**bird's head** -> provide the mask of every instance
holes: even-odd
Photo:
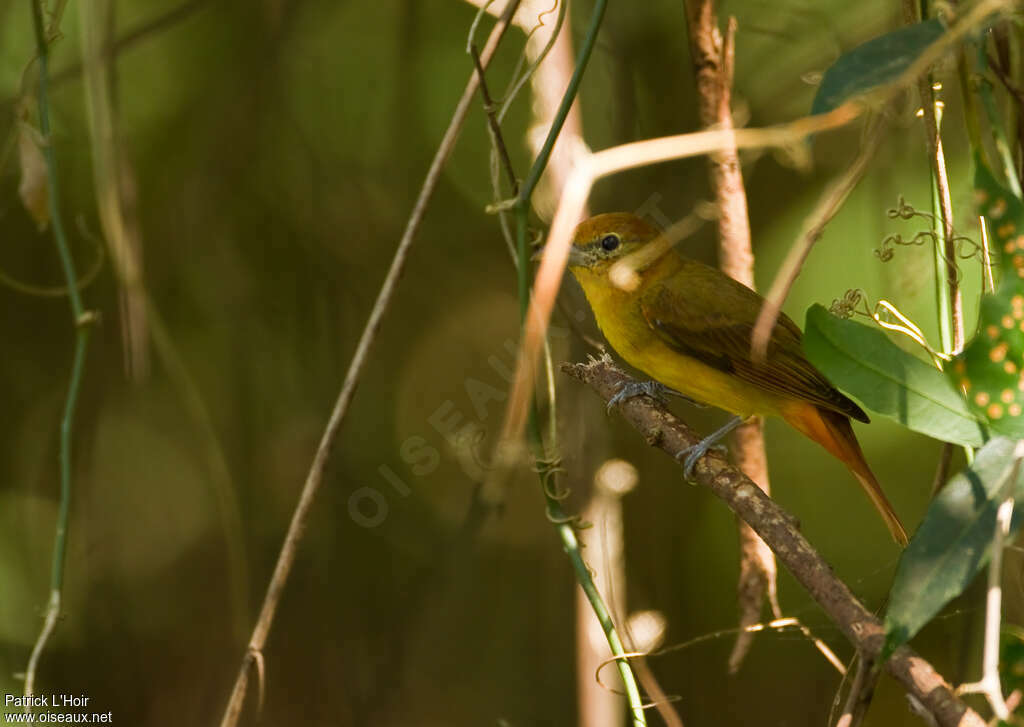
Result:
[[[607,213],[592,217],[579,224],[574,233],[568,264],[569,268],[583,268],[594,274],[601,275],[605,274],[615,262],[638,250],[659,236],[658,230],[638,217],[628,213]]]

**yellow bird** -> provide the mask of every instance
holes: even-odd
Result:
[[[752,415],[779,416],[843,462],[858,480],[899,545],[907,545],[907,534],[869,467],[851,427],[850,417],[866,423],[870,420],[858,405],[838,391],[803,355],[800,330],[792,320],[781,313],[771,335],[764,362],[754,362],[751,353],[751,331],[764,301],[757,293],[716,269],[667,251],[636,271],[635,286],[619,287],[608,278],[614,262],[652,242],[660,233],[641,219],[623,212],[594,216],[577,226],[568,265],[583,289],[598,324],[611,346],[631,365],[688,398],[723,409],[739,416],[693,448],[678,454],[687,456],[685,466],[687,477],[698,458],[739,423]],[[610,404],[641,393],[653,393],[650,387],[641,386],[621,391]]]

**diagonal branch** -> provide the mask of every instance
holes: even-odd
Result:
[[[369,356],[369,352],[392,300],[415,237],[440,178],[442,170],[453,150],[478,87],[479,77],[474,69],[453,114],[452,118],[429,169],[367,323],[364,328],[309,470],[285,537],[255,625],[221,722],[221,727],[234,727],[240,719],[252,667],[262,662],[261,655],[293,565],[312,505],[322,482],[324,470]],[[486,69],[509,25],[520,0],[508,0],[505,12],[493,28],[482,53],[481,64]]]
[[[712,451],[699,460],[694,470],[695,480],[725,502],[736,515],[750,525],[775,553],[777,557],[838,627],[848,641],[868,660],[877,659],[884,641],[884,630],[880,621],[859,602],[844,582],[837,578],[829,565],[800,532],[795,519],[717,452]],[[884,667],[931,715],[939,727],[983,727],[985,721],[957,697],[950,686],[932,666],[905,645],[896,650]],[[652,445],[672,455],[697,443],[701,439],[690,428],[661,405],[647,397],[637,397],[622,403],[617,410]],[[591,386],[604,400],[610,399],[630,378],[605,358],[585,364],[562,364],[562,371]]]

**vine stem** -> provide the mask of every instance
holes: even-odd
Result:
[[[527,243],[528,214],[532,195],[550,158],[556,142],[575,100],[602,23],[608,0],[596,0],[588,28],[578,53],[575,67],[544,142],[515,200],[515,215],[517,224],[516,249],[517,279],[521,328],[525,331],[527,311],[530,303],[530,282]],[[567,516],[541,469],[541,482],[549,519],[555,524],[557,533],[579,583],[603,631],[623,682],[634,726],[641,727],[646,725],[643,702],[637,681],[611,615],[582,556],[581,547],[574,530],[574,521]],[[531,397],[526,425],[528,439],[533,450],[534,459],[540,464],[547,460],[540,428],[536,400]],[[481,495],[492,504],[502,499],[504,488],[493,480],[485,485]]]
[[[65,278],[75,334],[75,342],[69,383],[60,424],[59,447],[60,493],[55,531],[50,580],[50,594],[44,616],[44,623],[31,652],[25,675],[25,696],[32,696],[41,656],[54,630],[61,610],[72,490],[72,445],[74,418],[79,396],[94,314],[84,309],[77,282],[77,276],[60,212],[60,189],[56,159],[52,144],[49,112],[48,89],[49,61],[47,36],[40,0],[33,0],[31,6],[39,70],[37,97],[39,120],[47,178],[50,222]]]

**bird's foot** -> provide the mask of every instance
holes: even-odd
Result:
[[[722,427],[692,446],[684,449],[674,455],[677,460],[683,459],[684,477],[688,480],[692,480],[693,469],[698,461],[711,450],[727,451],[725,445],[720,443],[724,437],[744,421],[742,417],[737,416],[732,418]]]
[[[623,382],[618,391],[608,402],[607,407],[608,414],[617,405],[627,400],[638,396],[645,395],[663,404],[667,404],[665,396],[675,396],[683,399],[694,405],[704,406],[684,394],[653,380],[640,382],[634,381]]]

